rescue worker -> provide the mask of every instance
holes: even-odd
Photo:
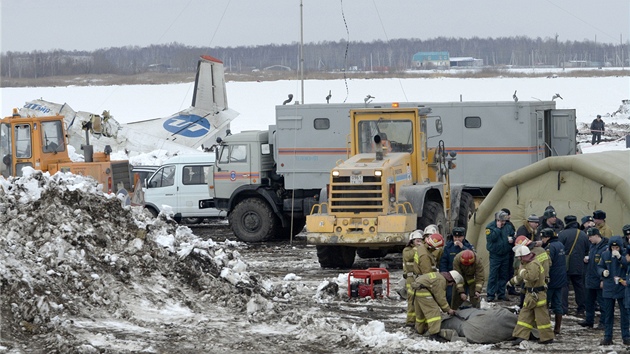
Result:
[[[445,341],[445,339],[439,336],[442,321],[441,312],[442,311],[451,315],[455,315],[455,310],[451,309],[446,298],[446,294],[445,290],[447,285],[460,284],[463,280],[462,276],[457,271],[453,270],[449,272],[433,272],[417,277],[412,284],[412,287],[415,291],[415,298],[414,302],[416,317],[416,331],[422,335],[428,330],[429,334],[429,338],[438,341]]]
[[[453,262],[456,255],[465,250],[475,250],[473,245],[465,238],[466,229],[462,227],[454,227],[452,235],[452,240],[447,242],[443,249],[443,253],[441,258],[439,267],[440,271],[449,271],[453,269]]]
[[[509,301],[505,293],[505,285],[510,276],[508,272],[508,258],[510,250],[509,235],[510,229],[503,226],[507,220],[507,214],[501,210],[495,214],[495,220],[487,225],[485,230],[486,238],[486,248],[489,254],[489,275],[487,287],[487,301],[491,302],[495,300],[495,295],[498,300]]]
[[[451,308],[458,309],[468,299],[474,308],[480,308],[480,298],[485,280],[485,272],[483,263],[477,256],[473,250],[464,250],[455,256],[453,264],[453,269],[463,276],[463,283],[457,284],[455,292],[452,297]]]
[[[545,211],[541,220],[540,221],[540,225],[538,226],[537,233],[540,233],[541,230],[545,228],[550,228],[554,230],[554,232],[558,233],[564,229],[564,223],[560,220],[557,217],[556,211],[553,207],[549,206]]]
[[[613,236],[613,232],[611,228],[607,226],[605,221],[606,217],[606,213],[601,210],[597,210],[593,212],[593,219],[596,226],[599,230],[602,237],[606,237],[609,238]]]
[[[413,301],[413,290],[411,286],[416,274],[414,272],[415,257],[417,253],[416,247],[422,243],[423,235],[422,231],[416,230],[410,234],[408,245],[402,250],[403,264],[403,276],[405,279],[405,283],[407,302],[407,311],[406,326],[413,327],[415,326],[415,315]]]
[[[538,228],[540,219],[534,214],[530,214],[524,224],[517,229],[516,233],[516,237],[523,235],[523,236],[527,236],[528,239],[537,243],[537,246],[541,246],[542,242],[539,237],[538,233],[536,232]]]
[[[508,283],[515,285],[524,283],[525,294],[525,301],[519,313],[517,322],[513,332],[514,339],[512,345],[518,345],[523,341],[529,339],[532,329],[537,328],[539,332],[539,343],[544,344],[548,344],[553,342],[554,336],[551,326],[547,304],[546,286],[543,268],[537,260],[534,254],[524,245],[518,245],[514,247],[515,256],[519,258],[521,264],[517,273]]]
[[[514,272],[514,253],[512,250],[513,243],[516,236],[516,229],[514,225],[511,221],[511,211],[507,208],[502,208],[501,211],[507,213],[507,219],[504,226],[505,231],[508,235],[509,245],[510,243],[510,248],[509,252],[507,256],[508,260],[507,259],[508,269],[508,280]],[[513,286],[508,286],[506,290],[508,295],[518,295]]]
[[[630,224],[627,224],[622,227],[622,234],[623,234],[626,247],[627,249],[630,245]]]
[[[515,241],[515,245],[526,245],[535,256],[537,261],[542,265],[546,283],[549,281],[549,273],[551,265],[551,261],[547,252],[542,246],[538,246],[537,243],[532,241],[525,236],[521,234]],[[523,307],[525,296],[525,292],[521,291],[520,298],[519,307]],[[517,258],[515,261],[515,267],[517,270],[520,266],[520,262]]]
[[[580,229],[586,231],[588,228],[595,227],[595,223],[592,216],[588,215],[583,217],[582,216]]]
[[[601,115],[598,114],[596,118],[592,122],[590,126],[590,128],[592,135],[592,140],[591,144],[593,145],[598,144],[601,142],[601,136],[605,130],[605,124],[603,120],[601,119]]]
[[[608,240],[601,237],[599,230],[594,227],[585,230],[591,244],[588,256],[583,259],[586,264],[585,281],[585,320],[578,323],[579,325],[584,327],[593,328],[594,324],[596,304],[602,307],[603,299],[602,300],[601,278],[598,269],[598,265],[601,259],[601,256],[608,247]],[[598,329],[604,329],[604,315],[600,316]]]
[[[431,225],[426,226],[423,232],[424,237],[423,240],[424,240],[429,236],[435,234],[440,234],[438,226],[434,224],[429,224]],[[442,255],[443,249],[442,247],[441,247],[434,250],[433,253],[434,258],[437,260],[436,271],[440,261]]]
[[[438,271],[437,259],[436,259],[435,255],[439,249],[443,248],[444,242],[443,238],[440,234],[436,233],[425,238],[424,242],[420,242],[416,247],[416,253],[414,256],[414,266],[413,270],[414,274],[419,275],[426,274],[431,272]]]
[[[566,258],[563,244],[558,240],[558,236],[553,229],[546,228],[541,231],[541,238],[549,256],[551,265],[549,271],[549,280],[547,284],[547,299],[550,304],[550,308],[553,312],[555,316],[554,334],[560,334],[561,325],[564,312],[562,305],[562,292],[567,282]]]
[[[452,239],[446,243],[443,249],[442,255],[440,260],[439,271],[448,271],[453,270],[453,261],[456,255],[465,249],[474,250],[474,246],[469,242],[465,238],[465,234],[466,230],[462,227],[454,227],[452,234]],[[449,286],[447,289],[447,297],[449,300],[452,299],[453,291],[453,287]]]
[[[630,323],[624,302],[625,289],[623,283],[625,282],[628,265],[625,255],[621,254],[624,244],[621,236],[613,236],[608,243],[608,249],[604,251],[598,264],[598,271],[603,280],[602,295],[603,300],[602,311],[605,326],[603,339],[601,340],[600,345],[613,345],[612,339],[614,322],[615,302],[618,304],[620,313],[620,323],[623,345],[630,345]]]
[[[567,285],[564,287],[562,299],[564,312],[568,314],[569,282],[571,282],[574,292],[574,296],[577,307],[576,316],[583,317],[585,309],[584,271],[585,265],[583,261],[584,257],[588,255],[590,244],[584,231],[580,231],[576,216],[568,215],[565,218],[565,229],[558,234],[558,239],[564,246],[565,252],[567,259]]]

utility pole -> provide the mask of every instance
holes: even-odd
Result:
[[[301,88],[301,100],[303,105],[305,103],[304,90],[304,69],[303,46],[303,2],[304,1],[300,0],[300,66]]]

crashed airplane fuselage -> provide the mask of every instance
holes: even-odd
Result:
[[[106,110],[101,114],[73,110],[67,103],[60,104],[38,99],[26,102],[18,113],[23,116],[45,116],[57,114],[64,116],[67,126],[69,144],[79,150],[86,142],[86,129],[89,133],[89,143],[94,145],[96,151],[102,151],[106,145],[110,145],[114,151],[123,151],[133,155],[161,149],[177,152],[198,152],[198,147],[213,145],[217,136],[225,136],[231,121],[238,116],[237,112],[228,107],[223,62],[210,56],[201,56],[198,65],[191,107],[166,117],[120,124]]]

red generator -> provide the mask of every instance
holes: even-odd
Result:
[[[384,268],[369,268],[365,270],[351,270],[348,274],[348,296],[362,298],[368,296],[372,298],[381,298],[385,296],[389,296],[390,290],[389,272]]]

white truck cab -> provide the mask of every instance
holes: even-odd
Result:
[[[193,154],[173,157],[160,166],[154,174],[149,177],[143,187],[145,207],[156,217],[166,206],[170,206],[175,214],[175,219],[180,218],[188,223],[200,223],[204,218],[224,216],[226,214],[214,208],[199,209],[200,203],[212,203],[212,200],[208,200],[208,189],[207,178],[213,172],[214,154]]]

